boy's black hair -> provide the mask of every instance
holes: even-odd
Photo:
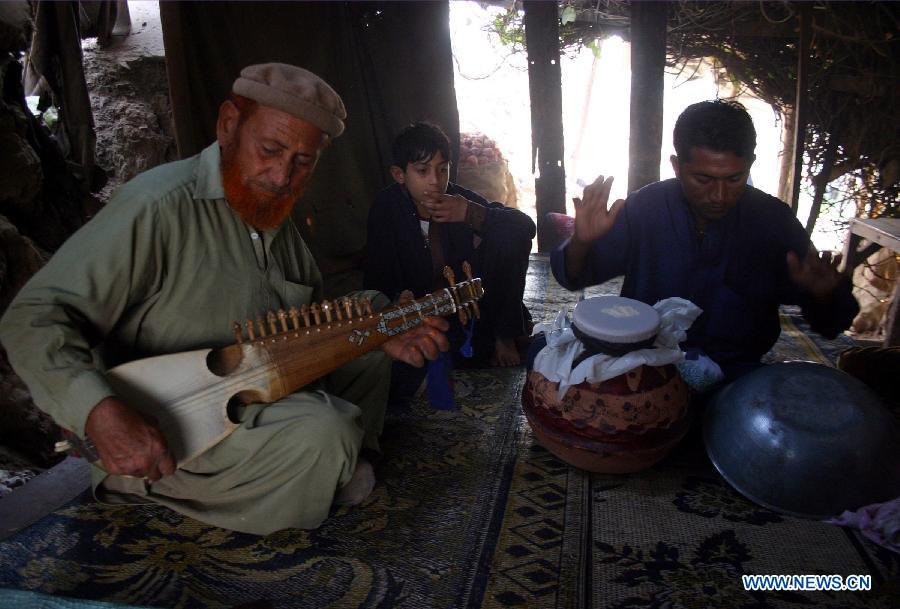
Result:
[[[406,171],[408,163],[428,162],[437,152],[441,152],[446,160],[450,160],[450,144],[448,136],[436,125],[426,122],[419,122],[409,125],[400,131],[395,138],[392,145],[393,164]]]
[[[756,145],[756,133],[750,116],[743,105],[734,101],[716,100],[696,103],[687,107],[677,119],[673,134],[673,144],[680,162],[690,162],[690,152],[693,147],[703,148],[717,152],[731,152],[744,159],[752,159]]]

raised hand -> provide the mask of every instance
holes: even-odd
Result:
[[[430,214],[431,220],[439,223],[456,222],[461,222],[465,221],[469,201],[457,193],[452,195],[444,193],[425,191],[423,204]]]
[[[801,263],[798,255],[792,251],[787,252],[787,265],[790,278],[799,288],[814,298],[820,300],[827,300],[842,280],[842,276],[837,269],[841,259],[841,254],[834,255],[829,251],[818,252],[811,244],[808,251]]]
[[[115,397],[107,397],[97,404],[90,412],[85,427],[85,432],[93,442],[103,467],[108,473],[116,475],[127,475],[157,481],[163,476],[173,474],[176,468],[176,463],[168,448],[165,440],[155,423],[142,414]]]
[[[591,184],[585,187],[582,198],[574,198],[575,210],[575,217],[573,239],[586,244],[591,243],[609,232],[624,204],[624,200],[620,199],[616,200],[611,207],[607,208],[611,188],[614,180],[612,176],[605,178],[601,175]]]
[[[402,361],[416,367],[424,366],[426,360],[435,360],[440,353],[449,350],[449,342],[444,333],[449,329],[449,324],[445,319],[438,317],[426,317],[423,323],[385,342],[381,349],[394,360]]]
[[[566,275],[573,280],[579,276],[584,265],[585,258],[596,240],[608,233],[614,225],[617,216],[625,204],[623,199],[616,200],[611,207],[607,209],[609,195],[614,178],[612,176],[605,178],[601,175],[591,184],[585,187],[582,198],[574,198],[575,209],[574,232],[565,250]]]

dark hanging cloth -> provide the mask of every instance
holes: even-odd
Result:
[[[80,27],[82,38],[96,37],[101,45],[105,45],[109,43],[117,25],[120,25],[121,34],[130,32],[130,21],[127,0],[82,0],[79,2],[80,8]]]
[[[59,112],[65,138],[64,152],[69,159],[78,165],[75,169],[87,192],[93,179],[96,137],[88,92],[84,74],[80,27],[81,9],[78,2],[35,2],[35,27],[30,50],[28,54],[28,72],[26,76],[26,95],[37,94],[43,86],[49,87]]]
[[[322,156],[310,187],[295,209],[294,215],[326,279],[326,292],[330,297],[360,286],[367,211],[374,194],[389,183],[390,143],[398,129],[415,120],[430,120],[442,125],[457,145],[459,128],[449,30],[448,2],[161,2],[160,7],[178,149],[181,157],[193,155],[214,140],[217,111],[241,68],[254,63],[283,62],[305,67],[323,77],[342,97],[348,111],[347,129]]]
[[[106,36],[115,18],[114,1],[88,3],[70,2],[31,2],[33,31],[25,61],[25,72],[23,76],[18,62],[10,62],[5,81],[4,100],[21,106],[28,125],[26,139],[40,159],[42,175],[40,195],[27,204],[14,205],[1,210],[19,229],[48,251],[53,251],[99,207],[99,201],[90,194],[98,192],[106,182],[106,173],[95,164],[96,134],[83,66],[82,39],[88,35]],[[59,119],[52,133],[27,111],[25,97],[29,95],[41,95],[39,107],[43,110],[52,105],[58,107]]]

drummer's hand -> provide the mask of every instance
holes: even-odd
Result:
[[[444,333],[449,329],[449,324],[445,319],[438,317],[426,317],[421,324],[387,341],[382,348],[392,359],[404,362],[416,367],[422,367],[426,360],[435,360],[440,353],[449,350],[449,343]]]
[[[829,250],[819,253],[811,244],[808,251],[802,262],[794,251],[787,252],[787,264],[790,277],[793,282],[805,292],[818,301],[827,301],[841,282],[843,278],[837,269],[841,260],[841,254],[833,256]]]
[[[585,187],[582,198],[574,198],[575,214],[573,241],[586,245],[592,243],[609,232],[624,204],[624,200],[620,199],[616,200],[611,207],[607,209],[608,200],[614,178],[611,176],[605,179],[601,174],[592,184]]]
[[[85,431],[95,445],[102,466],[109,474],[126,475],[157,481],[163,476],[173,474],[176,468],[176,462],[167,447],[166,441],[155,423],[138,411],[132,408],[116,397],[107,397],[97,404],[90,412],[85,427]]]

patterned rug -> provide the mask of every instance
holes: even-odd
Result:
[[[674,453],[652,469],[632,475],[598,475],[568,467],[536,443],[526,422],[522,424],[516,469],[482,607],[530,607],[642,609],[828,607],[900,607],[900,557],[868,541],[857,532],[821,522],[784,516],[749,502],[727,484],[710,464],[697,431],[688,436]],[[833,364],[839,353],[855,344],[844,335],[830,342],[810,332],[797,307],[782,307],[782,337],[764,360],[768,362],[802,360]],[[807,574],[872,575],[872,592],[747,592],[742,587],[741,574]],[[551,320],[562,307],[573,307],[582,295],[566,292],[548,275],[546,257],[534,256],[529,271],[530,306],[536,320]],[[584,297],[618,293],[622,282],[615,280],[586,290]]]
[[[379,484],[361,508],[339,508],[318,531],[287,530],[260,538],[204,525],[159,506],[103,506],[84,496],[0,544],[0,588],[32,590],[55,595],[162,607],[218,608],[267,599],[272,607],[465,607],[478,600],[484,586],[482,574],[496,540],[519,439],[517,403],[521,382],[520,370],[470,370],[455,379],[460,411],[434,411],[422,399],[392,412],[383,438],[384,458],[375,469]]]
[[[340,508],[316,531],[288,530],[260,538],[206,526],[161,507],[107,507],[94,503],[86,494],[0,544],[0,587],[65,597],[160,607],[223,608],[257,602],[254,607],[476,608],[531,607],[537,608],[900,607],[900,559],[848,529],[779,515],[744,500],[715,473],[696,438],[688,437],[674,454],[647,472],[622,476],[591,475],[562,463],[536,443],[520,409],[523,370],[463,370],[454,373],[459,411],[432,410],[422,398],[389,412],[375,492],[360,508]],[[871,574],[873,592],[744,592],[739,575],[744,574]],[[802,359],[827,362],[853,343],[845,338],[826,342],[808,333],[796,310],[784,309],[782,338],[767,360]],[[535,321],[550,320],[560,308],[573,306],[581,296],[561,289],[549,274],[546,257],[533,255],[526,296]],[[610,281],[586,294],[618,293],[619,283]]]

